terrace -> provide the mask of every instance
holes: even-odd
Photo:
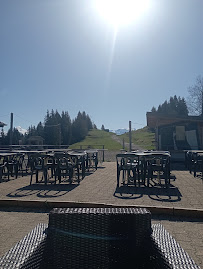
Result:
[[[48,223],[48,214],[51,209],[55,207],[102,207],[106,206],[117,207],[144,207],[150,210],[152,214],[152,224],[161,223],[171,234],[184,249],[193,258],[197,265],[202,266],[203,262],[202,244],[203,240],[203,225],[201,221],[203,216],[202,181],[200,173],[195,178],[185,167],[183,163],[172,164],[171,169],[171,177],[170,188],[164,188],[155,184],[153,188],[141,186],[122,186],[117,187],[116,178],[116,159],[115,154],[106,152],[105,158],[106,162],[99,162],[97,170],[91,170],[86,173],[85,178],[78,184],[77,180],[71,184],[66,180],[62,180],[60,184],[56,184],[52,183],[48,184],[33,182],[30,186],[30,175],[18,176],[16,180],[13,176],[10,180],[3,179],[0,185],[0,204],[1,208],[0,215],[2,220],[1,223],[0,256],[4,255],[8,250],[39,223]]]

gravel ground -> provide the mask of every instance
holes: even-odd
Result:
[[[116,160],[116,154],[121,153],[121,151],[113,151],[107,150],[106,152],[105,150],[104,156],[104,160],[108,162],[115,162]]]

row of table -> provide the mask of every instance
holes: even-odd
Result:
[[[17,150],[10,152],[0,152],[0,181],[3,175],[8,177],[13,175],[18,176],[19,172],[28,174],[29,173],[31,174],[31,178],[30,183],[32,183],[32,176],[36,173],[36,182],[38,182],[38,176],[39,172],[42,172],[45,184],[47,184],[48,174],[48,170],[51,170],[51,176],[55,178],[55,183],[58,178],[61,182],[61,176],[65,175],[65,171],[72,177],[77,173],[78,182],[85,177],[85,172],[90,170],[92,168],[97,170],[98,160],[98,150],[94,149],[90,149],[82,151],[65,150],[59,149],[55,150],[42,150],[38,151],[34,150],[29,151],[27,150]],[[72,172],[70,175],[70,169]]]
[[[151,179],[155,178],[155,171],[156,173],[156,178],[158,178],[160,184],[162,175],[164,176],[166,186],[170,185],[170,156],[171,158],[170,152],[166,151],[131,151],[133,152],[128,152],[117,154],[116,158],[117,160],[117,188],[120,184],[120,176],[122,171],[122,185],[128,185],[131,183],[136,186],[136,182],[137,180],[140,186],[141,181],[145,186],[145,182],[147,179],[147,185],[148,187]]]

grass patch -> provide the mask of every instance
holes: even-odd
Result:
[[[108,132],[101,130],[95,129],[91,129],[88,134],[84,140],[80,142],[70,145],[70,148],[75,149],[84,149],[89,147],[90,148],[95,148],[102,149],[103,144],[104,146],[104,148],[110,150],[119,150],[122,148],[121,144],[116,141],[111,137],[116,134],[109,132]]]
[[[131,134],[132,139],[132,143],[139,146],[144,149],[151,150],[155,149],[155,133],[153,132],[146,126],[146,127],[131,132],[132,136]],[[124,137],[124,141],[128,143],[129,143],[129,133],[126,133],[120,136],[123,140]]]

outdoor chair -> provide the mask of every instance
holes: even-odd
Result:
[[[106,207],[104,208],[54,208],[49,214],[49,224],[39,224],[27,235],[4,255],[0,260],[0,268],[33,268],[38,269],[43,268],[52,269],[63,269],[67,268],[76,269],[87,269],[98,268],[102,269],[139,268],[160,269],[169,268],[200,269],[184,250],[166,230],[159,224],[151,225],[151,214],[146,208],[111,208]]]
[[[39,174],[41,171],[42,175],[41,180],[44,180],[44,183],[47,184],[48,172],[48,166],[46,164],[45,159],[46,161],[46,156],[40,155],[41,154],[36,154],[35,156],[34,154],[30,160],[31,174],[30,181],[30,185],[32,184],[32,180],[34,173],[36,176],[36,183],[39,183]]]
[[[194,166],[193,164],[194,177],[196,177],[198,172],[200,172],[203,177],[203,155],[196,154],[194,158]]]
[[[91,168],[97,170],[98,162],[98,151],[94,150],[87,150],[86,153],[87,153],[85,159],[85,167],[88,172]]]
[[[132,153],[121,153],[116,155],[117,169],[117,187],[119,187],[120,175],[122,171],[122,183],[123,185],[128,184],[126,185],[133,183],[135,187],[136,183],[136,179],[138,179],[140,185],[139,177],[138,172],[139,174],[138,167],[138,160],[136,156]]]
[[[19,167],[19,157],[16,153],[16,155],[7,157],[6,160],[6,164],[7,172],[8,180],[10,179],[10,175],[12,177],[14,176],[16,178],[18,177]]]
[[[195,154],[192,152],[188,151],[186,155],[186,159],[187,167],[190,173],[194,172],[195,168],[196,154]]]
[[[17,161],[16,159],[18,168],[18,175],[20,172],[23,177],[25,173],[26,175],[27,173],[27,169],[25,159],[25,154],[18,154],[17,157]]]
[[[5,171],[7,163],[6,162],[2,163],[4,162],[0,163],[0,182],[2,181],[3,173],[4,175]]]
[[[161,179],[164,177],[166,188],[170,183],[170,157],[160,154],[161,155],[157,155],[147,160],[147,186],[149,186],[149,182],[151,178],[151,181],[154,177],[154,173],[156,173],[156,177],[159,181],[159,183],[161,183]]]
[[[57,179],[59,180],[59,183],[61,183],[61,179],[66,177],[68,176],[70,184],[71,183],[72,183],[74,172],[75,165],[73,161],[68,155],[69,154],[62,153],[58,153],[56,154],[55,155],[55,184]]]
[[[77,178],[79,184],[80,182],[81,181],[79,180],[84,179],[86,170],[86,162],[85,164],[86,157],[86,153],[82,151],[83,152],[77,151],[76,151],[73,153],[74,152],[68,153],[68,155],[72,161],[74,165],[74,172],[78,173],[77,174]]]

